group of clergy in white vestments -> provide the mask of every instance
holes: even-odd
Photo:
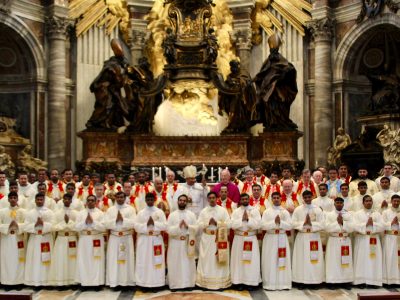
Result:
[[[400,284],[399,261],[399,213],[400,195],[392,194],[390,207],[381,211],[373,209],[373,198],[366,194],[362,200],[363,208],[353,213],[344,209],[344,200],[339,197],[333,200],[334,210],[326,212],[312,202],[312,191],[303,191],[302,196],[304,203],[296,207],[292,215],[281,205],[281,193],[272,192],[270,205],[261,214],[258,207],[249,205],[250,195],[241,194],[239,205],[230,214],[226,208],[217,204],[217,193],[211,192],[207,193],[208,205],[200,211],[198,217],[187,208],[189,197],[183,194],[178,197],[177,204],[178,209],[170,213],[167,220],[165,213],[154,205],[155,197],[152,192],[145,195],[145,207],[136,214],[135,209],[126,203],[125,193],[119,191],[115,195],[115,204],[105,212],[96,207],[96,196],[90,194],[86,200],[86,208],[80,211],[71,208],[72,196],[67,193],[63,195],[63,206],[53,212],[44,205],[45,196],[39,192],[35,197],[36,207],[27,211],[18,207],[18,195],[15,191],[8,194],[9,207],[0,210],[1,254],[0,265],[1,269],[0,278],[3,285],[25,284],[35,286],[80,284],[84,286],[97,286],[106,284],[111,287],[122,286],[161,287],[168,284],[171,289],[191,288],[197,286],[213,290],[227,288],[232,285],[258,286],[262,282],[263,288],[269,290],[290,289],[293,282],[301,284],[340,283],[365,284],[379,286],[383,284]],[[289,242],[294,234],[294,243]]]
[[[221,171],[221,180],[210,193],[205,181],[196,183],[196,168],[192,166],[184,168],[185,183],[177,184],[172,171],[167,172],[167,182],[158,177],[152,183],[146,181],[142,171],[133,182],[116,183],[114,174],[108,174],[107,181],[94,183],[89,175],[82,175],[82,182],[60,181],[57,170],[51,170],[50,180],[46,180],[46,171],[38,171],[38,182],[28,185],[26,173],[19,174],[18,182],[10,182],[5,190],[5,173],[0,171],[0,283],[4,285],[63,286],[78,284],[82,286],[138,286],[148,288],[169,286],[170,290],[192,288],[196,286],[211,290],[224,289],[234,285],[251,288],[261,285],[268,290],[290,289],[293,282],[299,287],[325,282],[330,284],[365,285],[400,284],[399,180],[390,174],[389,166],[385,166],[386,174],[375,181],[367,179],[365,170],[358,170],[359,179],[353,180],[347,174],[338,174],[336,169],[328,169],[329,178],[324,181],[311,177],[309,170],[304,170],[301,179],[296,183],[286,171],[280,181],[277,174],[255,176],[252,169],[246,170],[246,178],[243,182],[231,177],[228,170]]]

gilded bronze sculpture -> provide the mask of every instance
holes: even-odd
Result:
[[[268,39],[270,50],[270,55],[264,63],[260,71],[256,76],[254,80],[257,91],[257,112],[259,115],[259,119],[263,124],[266,130],[279,131],[296,130],[297,126],[289,117],[290,107],[295,99],[298,92],[296,78],[296,70],[292,64],[279,53],[279,48],[281,44],[281,40],[279,36],[275,34]]]

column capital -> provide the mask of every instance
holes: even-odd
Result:
[[[234,32],[234,34],[236,45],[238,50],[251,50],[252,46],[252,33],[250,29],[239,29]]]
[[[134,48],[141,48],[141,49],[145,46],[148,36],[147,32],[140,30],[135,30],[135,29],[130,31],[130,35],[128,41],[128,43],[131,49]]]
[[[335,26],[336,22],[335,20],[329,17],[326,17],[321,19],[315,20],[313,20],[307,23],[307,27],[310,31],[313,37],[316,42],[321,41],[331,41],[334,35]]]
[[[45,21],[46,31],[50,39],[66,39],[68,32],[72,25],[72,21],[66,17],[52,16],[51,17],[47,17]]]

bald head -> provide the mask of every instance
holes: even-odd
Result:
[[[291,193],[293,189],[293,185],[292,181],[287,179],[288,180],[284,180],[282,184],[283,190],[285,194],[289,194]]]
[[[229,183],[231,174],[230,174],[229,170],[225,169],[221,171],[221,181],[223,184],[227,184]]]
[[[156,177],[154,180],[154,182],[155,190],[160,193],[162,190],[163,185],[163,181],[161,177]]]
[[[175,173],[171,170],[169,168],[166,174],[167,179],[168,183],[172,184],[173,182],[174,184],[175,177]]]
[[[318,184],[322,182],[323,175],[321,171],[318,170],[314,172],[312,178],[313,176],[314,181]]]

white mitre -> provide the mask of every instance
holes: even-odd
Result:
[[[183,177],[186,178],[195,178],[197,175],[197,170],[195,166],[191,165],[190,166],[186,166],[183,170]]]

